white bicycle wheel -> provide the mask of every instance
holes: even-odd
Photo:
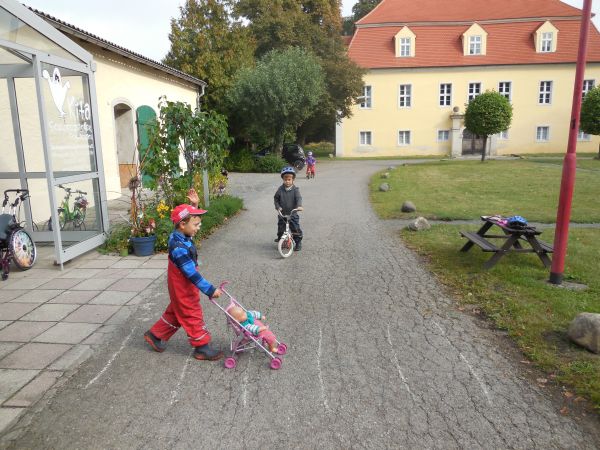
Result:
[[[9,240],[9,249],[13,257],[13,261],[18,268],[22,270],[28,270],[34,265],[37,255],[36,247],[34,242],[30,235],[23,229],[18,229],[11,234]]]
[[[290,257],[294,250],[295,243],[291,235],[287,234],[288,235],[284,234],[278,242],[278,250],[281,256],[284,258]]]

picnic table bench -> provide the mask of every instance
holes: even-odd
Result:
[[[481,220],[484,222],[480,229],[476,232],[460,231],[460,234],[468,240],[460,251],[465,252],[469,251],[473,245],[477,245],[485,252],[489,252],[493,253],[492,257],[483,265],[487,269],[491,269],[506,253],[536,253],[546,268],[551,268],[551,261],[548,254],[553,252],[553,247],[537,238],[542,232],[530,225],[523,227],[511,227],[503,220],[497,216],[481,216]],[[486,234],[493,225],[501,229],[502,234]],[[501,240],[497,245],[487,239],[494,239]],[[523,247],[524,242],[528,247]]]

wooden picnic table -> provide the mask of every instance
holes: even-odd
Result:
[[[551,268],[551,261],[548,254],[553,252],[552,246],[542,241],[537,238],[542,232],[530,225],[523,227],[511,227],[507,225],[506,221],[497,216],[481,216],[481,220],[484,222],[480,229],[476,232],[460,231],[460,234],[469,241],[461,248],[461,252],[467,252],[475,244],[482,248],[483,252],[493,252],[492,257],[483,265],[487,269],[491,269],[506,253],[536,253],[546,268]],[[485,234],[494,226],[500,228],[503,234]],[[502,240],[501,245],[496,245],[488,239]],[[523,244],[529,244],[525,248]]]

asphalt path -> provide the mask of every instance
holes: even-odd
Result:
[[[363,162],[329,162],[319,165],[316,180],[298,179],[306,211],[300,215],[305,238],[302,251],[285,260],[279,257],[275,246],[276,218],[272,198],[280,181],[277,175],[231,174],[231,190],[244,198],[246,209],[202,243],[200,251],[202,274],[214,283],[229,279],[231,293],[246,306],[265,312],[272,330],[289,346],[281,370],[270,370],[268,356],[255,350],[241,355],[235,370],[226,370],[221,363],[194,361],[183,330],[176,334],[163,354],[153,353],[142,339],[143,332],[158,318],[168,301],[164,278],[153,285],[144,303],[106,346],[96,351],[39,411],[28,416],[22,434],[9,448],[22,449],[120,448],[124,449],[365,448],[503,448],[599,448],[597,418],[564,416],[551,390],[534,384],[505,337],[483,325],[478,319],[458,311],[452,300],[399,239],[397,227],[378,219],[368,204],[369,175],[396,162],[367,161]],[[205,315],[215,343],[227,348],[229,336],[224,315],[203,297]]]

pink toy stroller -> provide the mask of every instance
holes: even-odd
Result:
[[[228,305],[224,307],[215,298],[210,298],[211,302],[224,312],[227,318],[227,325],[233,332],[230,343],[230,350],[231,354],[224,359],[224,367],[230,369],[235,368],[237,363],[236,356],[238,354],[254,348],[258,348],[265,352],[271,359],[270,363],[270,367],[276,370],[280,368],[283,362],[280,356],[283,356],[287,351],[287,345],[276,340],[277,346],[277,356],[267,348],[261,338],[255,336],[244,328],[228,311],[232,306],[238,306],[247,311],[249,311],[224,288],[229,282],[224,282],[220,285],[219,289],[229,297],[230,301]]]

